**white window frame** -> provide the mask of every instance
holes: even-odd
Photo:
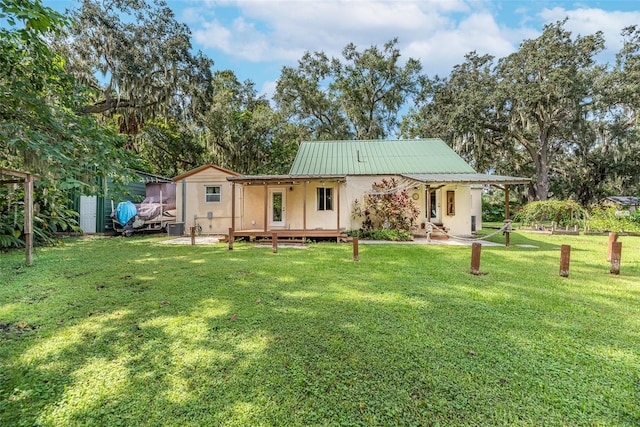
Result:
[[[220,185],[206,185],[205,188],[205,203],[221,203],[222,201],[222,186]],[[218,193],[212,192],[214,193],[210,193],[207,191],[211,188],[212,189],[218,188]],[[209,196],[214,196],[212,199],[215,199],[215,196],[219,199],[217,200],[209,200]]]
[[[317,200],[316,209],[319,211],[333,211],[334,202],[333,197],[334,199],[334,194],[333,187],[317,187],[316,196],[317,194]],[[331,207],[328,210],[326,206],[327,202],[327,189],[330,193],[329,197]],[[322,189],[324,190],[322,195],[320,194]]]

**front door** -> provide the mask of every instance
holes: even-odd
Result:
[[[437,199],[437,194],[440,190],[432,190],[430,193],[430,200],[431,218],[431,222],[436,223],[440,223],[440,209],[438,209]]]
[[[285,225],[285,194],[286,194],[284,189],[278,189],[274,188],[269,190],[270,195],[269,200],[269,226],[282,227]]]

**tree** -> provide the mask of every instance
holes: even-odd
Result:
[[[563,168],[556,168],[557,179],[551,183],[553,192],[560,196],[576,198],[585,205],[601,201],[605,196],[625,194],[631,195],[638,194],[640,190],[640,178],[637,172],[640,168],[640,138],[637,117],[640,100],[638,93],[638,78],[640,74],[640,31],[635,27],[627,27],[622,32],[624,43],[613,67],[599,69],[593,82],[593,97],[586,107],[580,125],[574,127],[574,135],[570,151],[564,157]]]
[[[173,13],[163,0],[157,0],[152,3],[142,0],[83,0],[79,8],[70,12],[74,22],[69,37],[58,39],[57,48],[68,58],[67,70],[90,88],[91,100],[80,108],[84,113],[99,113],[117,117],[120,132],[130,135],[137,135],[145,121],[158,115],[188,117],[194,121],[204,112],[211,90],[210,86],[212,61],[200,53],[192,54],[189,27],[176,21]],[[130,148],[137,150],[130,138]]]
[[[102,182],[108,175],[122,177],[133,159],[123,149],[123,139],[88,116],[76,113],[86,100],[83,96],[86,91],[74,78],[65,72],[63,59],[48,48],[45,37],[62,32],[68,22],[63,16],[42,5],[39,0],[0,0],[0,18],[5,19],[9,26],[0,28],[0,167],[21,170],[40,175],[42,179],[37,182],[35,229],[35,237],[45,241],[51,233],[66,227],[75,222],[66,207],[71,190],[88,194],[100,192]],[[16,245],[20,243],[21,221],[16,221],[18,212],[23,210],[21,192],[3,186],[0,190],[0,223],[1,245]]]
[[[306,127],[312,139],[378,139],[393,134],[397,125],[399,111],[405,104],[409,95],[415,92],[421,67],[419,61],[410,58],[403,67],[399,63],[400,53],[396,46],[397,38],[385,43],[382,51],[374,45],[360,53],[354,44],[347,45],[342,52],[343,60],[335,58],[329,59],[323,52],[307,53],[299,60],[297,68],[284,67],[278,82],[274,98],[279,109],[296,122]]]
[[[288,124],[281,114],[273,110],[265,98],[257,95],[252,81],[240,82],[232,71],[219,71],[214,73],[212,82],[213,94],[209,109],[204,116],[203,136],[206,142],[207,160],[241,173],[285,173],[289,169],[300,138],[300,129],[294,125]]]
[[[146,163],[146,169],[152,170],[156,173],[165,176],[176,176],[186,171],[205,163],[205,147],[198,133],[172,119],[159,118],[148,121],[138,137],[139,155]]]
[[[63,59],[49,49],[44,37],[49,34],[61,33],[68,22],[63,16],[35,1],[21,0],[0,0],[0,11],[9,24],[9,28],[0,28],[0,143],[0,165],[11,168],[27,170],[42,175],[44,185],[54,185],[59,189],[81,188],[88,193],[97,191],[96,174],[104,176],[119,171],[128,165],[130,157],[122,151],[123,140],[88,116],[77,114],[78,108],[86,100],[83,96],[84,90],[73,77],[65,73]]]
[[[536,39],[524,41],[517,52],[499,60],[496,64],[490,56],[467,55],[465,64],[455,67],[449,79],[434,79],[425,85],[420,104],[403,125],[403,132],[409,137],[429,131],[446,138],[456,149],[473,157],[477,167],[534,176],[534,184],[530,187],[529,199],[545,200],[549,197],[550,174],[571,150],[575,135],[593,98],[594,80],[600,71],[594,60],[596,54],[604,48],[602,33],[572,38],[564,28],[565,20],[544,26],[542,35]]]

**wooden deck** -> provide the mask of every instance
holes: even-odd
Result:
[[[275,233],[278,239],[291,239],[322,238],[327,238],[346,239],[348,235],[343,231],[335,229],[316,229],[312,230],[292,229],[270,229],[265,231],[264,229],[238,230],[229,230],[230,240],[232,235],[234,239],[235,237],[263,238],[272,238]]]

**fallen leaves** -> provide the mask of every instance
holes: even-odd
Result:
[[[230,321],[232,321],[232,322],[237,320],[238,316],[238,314],[234,314],[230,317]]]

